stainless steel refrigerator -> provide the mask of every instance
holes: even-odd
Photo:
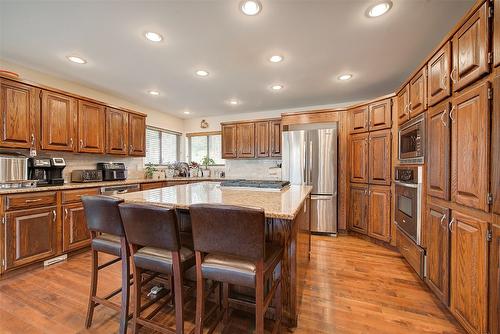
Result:
[[[282,170],[283,180],[288,180],[292,184],[307,184],[313,187],[311,195],[311,230],[316,233],[337,234],[337,132],[338,124],[334,123],[298,125],[290,126],[288,130],[283,132],[283,153]]]

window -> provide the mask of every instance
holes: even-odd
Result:
[[[202,160],[206,156],[214,160],[216,165],[224,165],[224,161],[221,156],[221,136],[220,132],[216,132],[209,134],[188,134],[188,160],[197,162],[201,164]]]
[[[180,134],[166,130],[152,127],[147,127],[146,132],[146,155],[145,162],[146,164],[151,163],[155,165],[165,165],[179,160],[179,150]]]

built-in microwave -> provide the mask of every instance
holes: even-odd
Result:
[[[399,160],[401,164],[424,164],[425,138],[425,115],[423,114],[409,121],[399,127],[399,139],[398,143],[399,153]]]

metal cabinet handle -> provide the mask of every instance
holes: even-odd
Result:
[[[453,232],[452,226],[455,221],[455,217],[454,219],[453,217],[448,225],[448,228],[450,232]]]
[[[67,220],[68,214],[68,210],[66,207],[64,210],[65,217]]]
[[[444,119],[445,115],[447,116],[447,113],[448,115],[446,108],[442,113],[440,119],[444,127],[447,127],[447,123]]]
[[[29,204],[27,203],[33,203],[38,202],[43,200],[40,198],[37,199],[27,199],[26,198],[25,203]]]
[[[70,142],[70,146],[73,147],[73,138],[71,138],[69,140]]]
[[[446,73],[443,75],[442,81],[442,85],[444,89],[447,85],[448,77]]]
[[[131,145],[129,145],[129,153],[132,153],[133,149],[133,146]]]
[[[453,118],[453,113],[456,108],[456,107],[457,106],[453,105],[449,113],[449,116],[452,122],[456,121],[455,120],[454,116]]]
[[[409,114],[411,111],[411,107],[412,103],[410,101],[407,113]]]
[[[56,210],[54,210],[52,211],[53,217],[53,222],[56,222],[56,216],[57,218]]]
[[[454,72],[456,75],[457,71],[457,69],[458,68],[454,67],[451,72],[450,75],[450,77],[453,83],[456,83],[457,82],[457,78],[454,76]]]
[[[34,147],[35,145],[35,138],[34,133],[31,133],[30,139],[31,137],[31,146]]]
[[[80,148],[83,148],[83,141],[84,140],[80,139]]]
[[[440,224],[443,225],[444,220],[445,222],[446,214],[443,214],[440,221]]]

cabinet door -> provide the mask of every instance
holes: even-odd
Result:
[[[269,151],[270,147],[270,143],[269,122],[267,121],[260,122],[255,122],[255,134],[256,156],[259,157],[269,157],[270,153]]]
[[[24,265],[56,255],[57,227],[56,207],[49,207],[47,208],[17,211],[6,213],[6,224],[5,228],[6,234],[6,269],[10,269],[19,266]]]
[[[0,147],[13,148],[28,148],[35,147],[35,114],[37,105],[36,100],[36,89],[30,86],[3,79],[0,79]]]
[[[390,241],[390,215],[391,209],[390,205],[391,199],[391,191],[389,186],[380,186],[370,185],[369,190],[369,200],[368,209],[369,213],[368,226],[368,235],[371,237],[388,242]]]
[[[482,210],[488,211],[487,197],[489,181],[489,117],[488,82],[466,91],[454,98],[450,116],[452,124],[452,172],[451,197],[456,203]]]
[[[242,123],[236,125],[237,141],[237,158],[255,158],[255,123]]]
[[[140,115],[134,114],[129,114],[129,155],[136,156],[145,156],[145,129],[146,131],[145,117]]]
[[[41,113],[41,147],[46,150],[73,151],[76,143],[76,135],[77,103],[76,99],[64,95],[42,90]]]
[[[112,154],[125,155],[127,154],[128,140],[129,131],[128,130],[128,113],[117,109],[110,108],[106,108],[106,152]]]
[[[409,102],[410,98],[409,93],[409,85],[407,85],[396,95],[397,108],[398,124],[400,125],[407,121],[409,118]]]
[[[494,59],[494,65],[499,67],[500,63],[500,0],[495,0],[494,3],[494,29],[493,27],[494,33],[493,39]]]
[[[425,219],[425,224],[427,231],[427,250],[426,271],[427,275],[425,280],[431,289],[436,295],[445,305],[449,304],[449,273],[450,239],[448,226],[449,220],[449,210],[440,206],[432,204],[427,204]]]
[[[410,96],[410,103],[409,107],[410,113],[410,117],[414,117],[424,112],[427,108],[427,69],[425,66],[422,70],[411,79],[409,84]]]
[[[368,183],[368,141],[369,133],[361,133],[361,134],[350,135],[350,164],[351,168],[350,179],[351,182]]]
[[[358,108],[349,111],[350,127],[350,133],[356,133],[365,132],[369,130],[368,106],[363,106]]]
[[[282,155],[282,131],[281,120],[274,120],[270,121],[270,155],[273,157],[281,157]]]
[[[236,128],[236,124],[228,124],[226,125],[222,125],[221,137],[222,145],[222,159],[231,159],[237,157],[237,151]]]
[[[490,333],[495,334],[500,333],[500,216],[495,216],[496,222],[492,226],[492,240],[490,250],[490,264],[489,268],[490,272],[490,290],[489,294],[490,306]]]
[[[451,311],[457,319],[469,333],[487,333],[488,293],[488,249],[487,232],[488,222],[454,211],[452,212],[451,239],[451,271],[450,304]]]
[[[374,184],[390,185],[391,181],[391,130],[382,130],[375,132],[371,132],[369,136],[369,183]]]
[[[453,82],[453,90],[457,91],[474,82],[489,72],[488,52],[489,48],[489,41],[488,2],[485,2],[474,14],[455,34],[452,41],[453,49],[453,69],[451,75]]]
[[[78,102],[78,135],[79,141],[78,152],[91,153],[104,153],[105,149],[105,111],[104,106],[86,101],[80,100]]]
[[[451,64],[451,43],[447,42],[429,61],[427,67],[428,76],[427,83],[427,93],[429,106],[433,106],[442,100],[451,95],[451,88],[449,75]]]
[[[390,128],[392,124],[391,117],[391,99],[380,101],[369,105],[369,130],[374,131],[383,129]]]
[[[451,132],[449,119],[450,105],[449,101],[447,100],[429,109],[427,121],[427,194],[445,200],[449,200],[450,188],[450,140]]]
[[[81,248],[90,245],[90,233],[87,227],[83,205],[82,203],[74,203],[74,204],[63,205],[63,251],[66,252]]]
[[[349,224],[351,229],[355,231],[363,234],[367,234],[368,212],[368,185],[364,184],[351,184],[350,190],[349,217]]]
[[[498,76],[493,79],[493,104],[492,119],[491,146],[492,157],[491,161],[497,163],[492,163],[491,168],[491,183],[493,199],[492,211],[495,213],[500,215],[500,166],[498,163],[500,160],[500,76]]]

